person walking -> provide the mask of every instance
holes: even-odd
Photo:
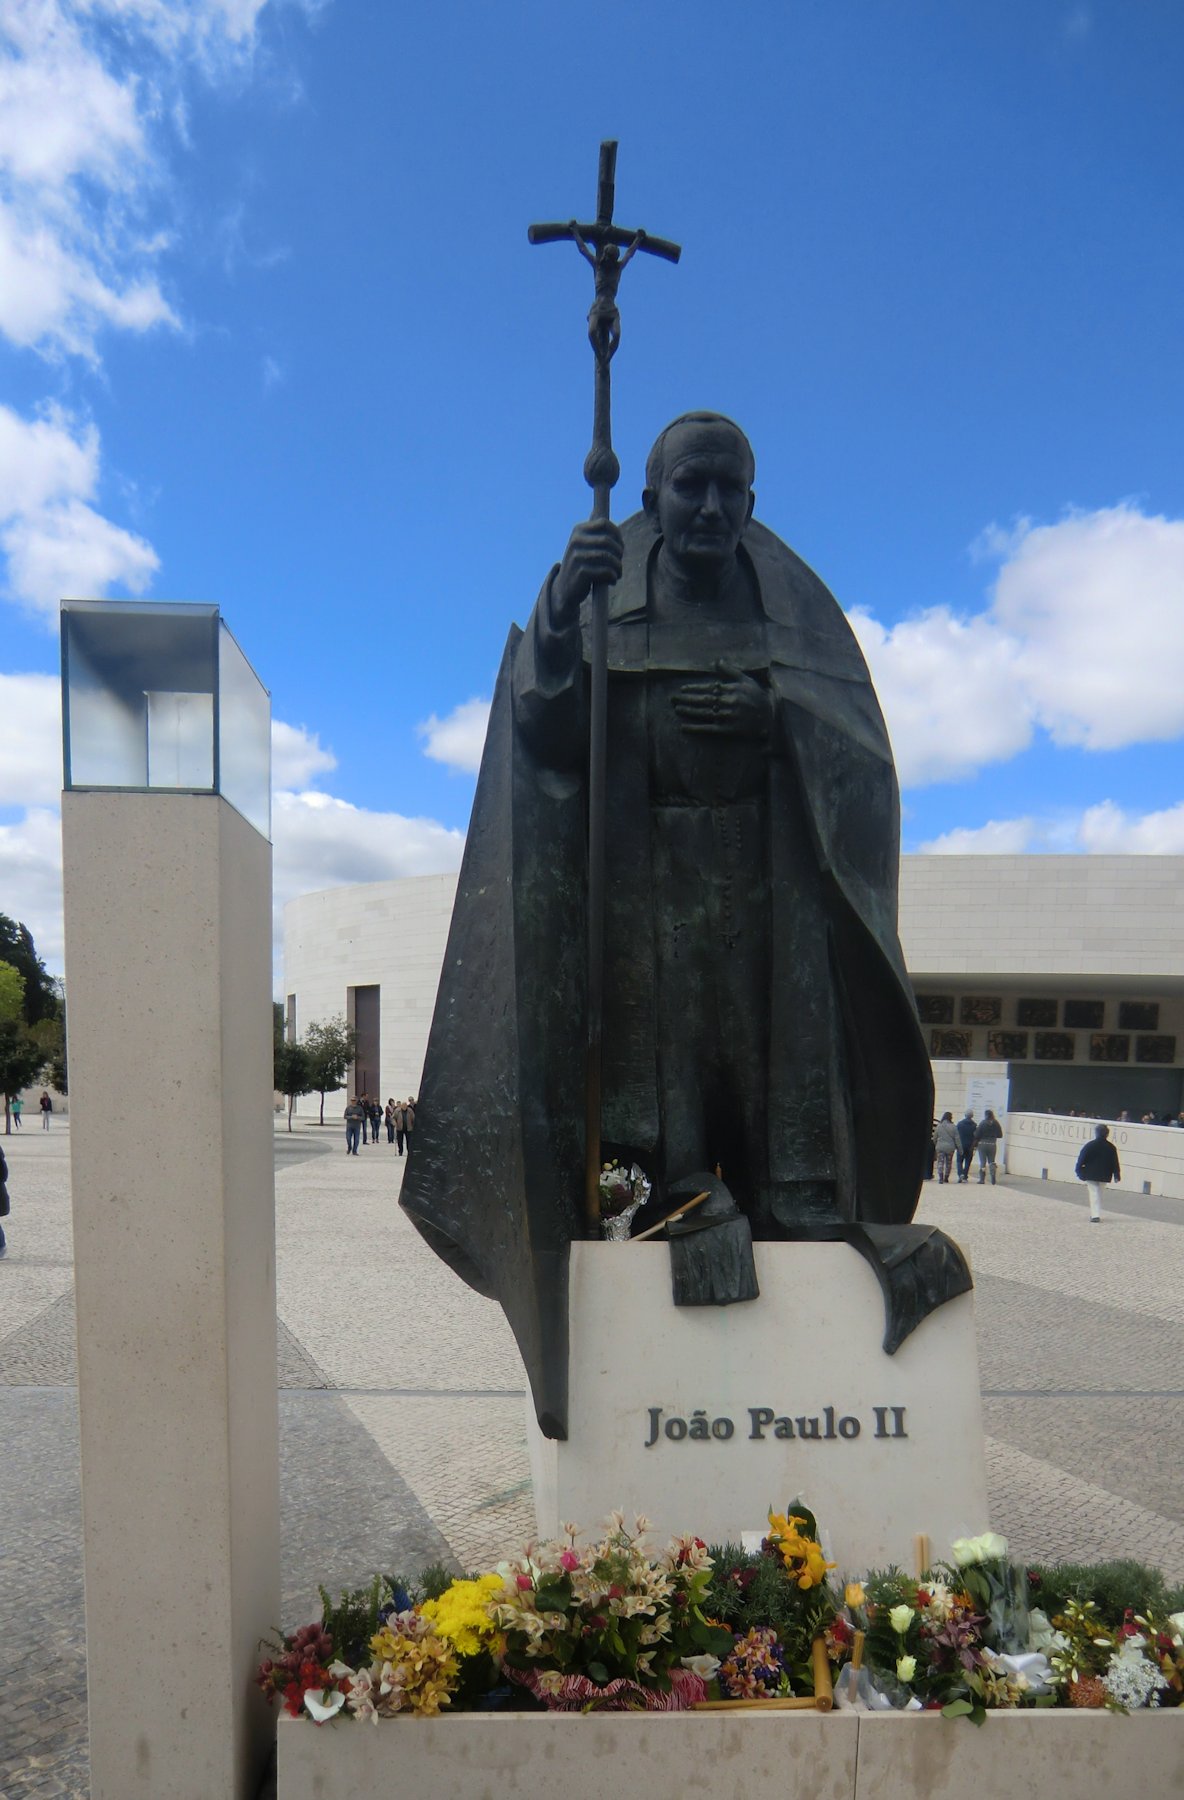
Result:
[[[371,1132],[371,1140],[374,1145],[379,1144],[383,1115],[382,1103],[376,1100],[372,1100],[367,1103],[367,1108]]]
[[[396,1104],[393,1098],[389,1098],[385,1111],[385,1120],[388,1144],[395,1142],[395,1110]]]
[[[1101,1195],[1103,1187],[1120,1180],[1121,1172],[1117,1150],[1109,1138],[1109,1127],[1104,1122],[1096,1125],[1093,1139],[1084,1144],[1077,1159],[1075,1170],[1076,1176],[1087,1184],[1091,1223],[1101,1222]]]
[[[368,1094],[363,1094],[357,1097],[357,1103],[361,1110],[360,1122],[361,1128],[361,1142],[364,1147],[369,1141],[370,1102]]]
[[[47,1131],[50,1129],[50,1116],[53,1110],[51,1097],[47,1091],[43,1089],[39,1099],[39,1107],[41,1112],[42,1124],[43,1129]]]
[[[959,1183],[967,1183],[972,1157],[976,1128],[973,1111],[968,1109],[955,1128],[958,1140],[957,1157],[957,1179]]]
[[[415,1125],[415,1098],[408,1098],[403,1108],[404,1120],[404,1136],[407,1153],[410,1154],[410,1145],[411,1135]]]
[[[957,1129],[954,1125],[951,1112],[947,1111],[941,1117],[936,1126],[934,1141],[936,1154],[937,1176],[939,1183],[949,1183],[954,1157],[959,1152],[960,1144]]]
[[[18,1094],[12,1097],[10,1104],[10,1110],[15,1130],[22,1129],[23,1098]]]
[[[346,1154],[358,1155],[359,1136],[364,1124],[365,1116],[364,1109],[356,1096],[351,1096],[344,1113],[346,1136]]]
[[[8,1168],[2,1147],[0,1149],[0,1220],[8,1216],[10,1209],[10,1202],[7,1186]],[[7,1255],[7,1247],[6,1236],[1,1222],[0,1225],[0,1260]]]
[[[983,1120],[975,1131],[974,1146],[978,1153],[979,1167],[978,1183],[983,1185],[989,1168],[991,1185],[996,1185],[996,1155],[997,1145],[1003,1134],[999,1122],[991,1109],[987,1107]]]
[[[405,1141],[405,1108],[402,1102],[392,1102],[393,1118],[398,1153],[401,1157],[404,1153]]]

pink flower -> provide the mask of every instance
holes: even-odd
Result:
[[[531,1578],[523,1574],[519,1574],[516,1578],[517,1587],[522,1590],[530,1590],[533,1585]]]
[[[559,1561],[562,1568],[570,1573],[580,1567],[580,1558],[577,1552],[571,1549],[566,1549],[560,1554]]]

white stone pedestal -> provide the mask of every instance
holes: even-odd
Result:
[[[271,1014],[270,845],[226,801],[214,794],[67,792],[63,797],[66,950],[92,1800],[245,1800],[254,1793],[275,1723],[251,1681],[259,1637],[279,1621],[279,1578]]]
[[[578,1243],[571,1247],[569,1440],[560,1444],[542,1438],[530,1417],[530,1441],[539,1531],[550,1537],[565,1520],[593,1530],[614,1507],[648,1515],[658,1538],[691,1529],[709,1541],[738,1540],[742,1531],[764,1529],[770,1505],[779,1511],[799,1495],[814,1510],[842,1572],[896,1563],[913,1568],[915,1534],[927,1534],[934,1558],[945,1555],[954,1537],[981,1532],[988,1524],[980,1396],[972,1296],[961,1296],[930,1315],[892,1357],[883,1354],[884,1311],[877,1278],[858,1252],[840,1243],[755,1244],[760,1299],[724,1308],[673,1306],[667,1245]]]

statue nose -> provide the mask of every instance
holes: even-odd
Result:
[[[714,517],[719,515],[722,510],[720,492],[716,482],[709,482],[705,491],[700,509],[703,514]]]

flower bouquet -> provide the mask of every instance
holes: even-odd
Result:
[[[581,1547],[576,1528],[476,1577],[456,1578],[437,1566],[409,1585],[385,1575],[334,1603],[322,1588],[322,1620],[269,1641],[256,1680],[287,1714],[325,1724],[341,1717],[361,1722],[504,1705],[555,1710],[830,1707],[833,1664],[835,1702],[865,1710],[923,1708],[981,1723],[992,1709],[1053,1705],[1131,1711],[1180,1707],[1184,1700],[1184,1590],[1169,1588],[1160,1572],[1132,1562],[1037,1567],[1025,1573],[1027,1586],[1046,1610],[1030,1608],[1023,1642],[1018,1641],[1019,1585],[1006,1578],[1007,1542],[989,1535],[954,1546],[955,1562],[914,1579],[893,1567],[836,1588],[813,1515],[797,1501],[782,1514],[770,1512],[768,1532],[755,1553],[730,1544],[710,1550],[692,1534],[673,1538],[658,1555],[645,1548],[646,1521],[613,1513],[601,1541]]]
[[[769,1511],[769,1530],[758,1551],[749,1552],[730,1544],[712,1550],[715,1569],[707,1607],[733,1634],[732,1648],[717,1671],[713,1691],[723,1701],[785,1700],[798,1696],[802,1705],[809,1705],[820,1680],[816,1650],[835,1621],[839,1603],[826,1578],[835,1565],[826,1560],[814,1515],[798,1500],[783,1515]],[[828,1669],[823,1681],[828,1701],[830,1682]]]
[[[988,1641],[1000,1652],[1015,1654],[1027,1651],[1029,1632],[1029,1605],[1026,1571],[1009,1561],[1007,1540],[994,1532],[986,1532],[976,1537],[955,1539],[951,1547],[952,1562],[963,1584],[988,1621]]]
[[[651,1191],[650,1181],[636,1163],[627,1167],[617,1159],[603,1164],[599,1180],[600,1216],[602,1237],[607,1241],[619,1242],[628,1241],[633,1217],[647,1201]]]
[[[647,1521],[639,1517],[629,1532],[619,1511],[611,1515],[608,1532],[599,1543],[580,1548],[576,1526],[566,1526],[564,1539],[533,1547],[506,1567],[500,1593],[491,1598],[489,1614],[502,1635],[501,1663],[508,1677],[526,1687],[553,1710],[682,1709],[705,1696],[704,1672],[715,1667],[716,1654],[731,1647],[731,1635],[708,1622],[702,1609],[713,1568],[702,1539],[677,1537],[654,1559],[643,1546]]]

